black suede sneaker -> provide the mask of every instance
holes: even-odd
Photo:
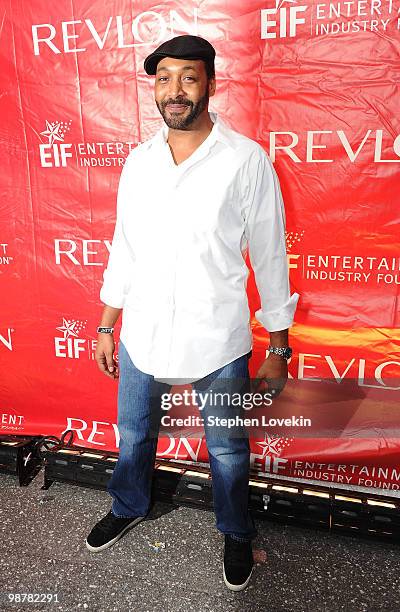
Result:
[[[145,518],[144,516],[131,517],[127,518],[122,518],[114,516],[110,510],[107,515],[102,518],[93,528],[85,541],[86,546],[90,552],[99,552],[110,547],[122,537],[127,531]]]
[[[223,577],[226,585],[230,590],[237,591],[243,590],[249,583],[253,568],[254,563],[252,549],[251,541],[244,542],[237,540],[226,534],[225,537],[225,542],[223,568]]]

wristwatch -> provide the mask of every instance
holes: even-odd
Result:
[[[268,357],[270,353],[274,353],[283,356],[287,361],[292,356],[292,352],[293,352],[291,347],[277,347],[269,346],[266,352],[266,357]]]
[[[114,332],[114,328],[112,327],[104,327],[100,326],[98,327],[97,328],[97,332],[100,333],[112,333]]]

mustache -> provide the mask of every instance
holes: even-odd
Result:
[[[186,99],[179,98],[174,100],[171,99],[163,102],[163,107],[165,107],[170,104],[178,104],[187,106],[191,106],[191,101]]]

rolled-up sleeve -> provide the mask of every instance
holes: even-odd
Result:
[[[124,213],[125,208],[130,196],[130,186],[132,183],[132,158],[130,154],[127,159],[122,170],[118,187],[116,221],[107,266],[103,273],[103,284],[100,290],[100,300],[105,304],[117,308],[123,308],[128,293],[132,282],[132,263],[133,253],[127,242],[123,227]]]
[[[270,332],[283,330],[289,328],[293,323],[294,315],[299,297],[298,293],[290,294],[289,274],[286,250],[285,228],[286,224],[284,205],[278,177],[270,159],[261,147],[253,152],[244,168],[242,176],[244,191],[244,215],[246,222],[244,233],[248,243],[250,261],[254,271],[256,283],[260,296],[261,308],[255,312],[256,319]]]

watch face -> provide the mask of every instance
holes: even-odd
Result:
[[[292,349],[290,348],[286,348],[284,353],[284,357],[287,359],[289,359],[292,355]]]

